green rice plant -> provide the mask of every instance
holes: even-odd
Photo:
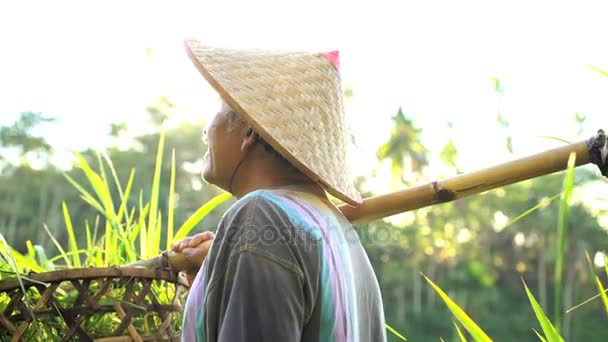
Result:
[[[561,197],[564,194],[561,192],[559,193],[539,202],[538,204],[532,207],[508,222],[504,227],[503,229],[508,227],[537,210],[541,208],[542,208],[550,203],[554,200]]]
[[[604,270],[605,270],[607,277],[608,275],[608,265],[607,258],[608,256],[604,253],[602,253],[602,259],[604,263]],[[606,305],[606,310],[608,314],[608,305]],[[603,291],[604,293],[607,291]]]
[[[82,199],[98,211],[105,220],[103,236],[99,241],[96,233],[91,233],[90,226],[86,225],[87,249],[79,249],[76,243],[67,205],[63,205],[64,216],[69,239],[68,253],[59,251],[62,256],[70,255],[72,260],[66,265],[78,267],[82,253],[86,258],[83,266],[98,266],[118,265],[156,256],[165,248],[169,248],[172,242],[188,235],[192,230],[206,215],[232,196],[224,192],[204,204],[175,231],[174,223],[175,179],[176,170],[175,152],[172,153],[171,166],[169,202],[166,214],[167,226],[163,227],[163,211],[159,208],[160,184],[165,137],[161,134],[159,141],[150,199],[146,202],[140,190],[139,205],[131,207],[129,203],[136,170],[132,169],[125,187],[122,187],[113,164],[107,155],[102,159],[98,154],[99,172],[94,171],[83,156],[78,154],[75,166],[83,172],[93,192],[67,175],[67,179],[79,192]],[[112,201],[111,186],[104,167],[109,168],[114,184],[120,197],[120,203],[117,207]],[[166,246],[161,246],[162,231],[166,232]]]
[[[423,275],[427,281],[440,296],[455,317],[469,333],[474,340],[486,342],[492,340],[449,296],[438,286],[427,277]],[[546,342],[564,342],[563,336],[562,338],[556,328],[547,317],[538,303],[525,283],[522,279],[526,293],[537,319],[541,326],[544,336],[534,329],[534,331],[541,341]],[[461,341],[467,341],[463,333],[456,322],[454,322],[457,333]]]
[[[4,236],[0,232],[0,260],[3,260],[0,264],[0,279],[8,277],[15,277],[18,279],[26,273],[30,271],[37,272],[42,272],[45,270],[37,261],[33,252],[23,255],[9,245]],[[28,249],[31,249],[31,243],[28,244]]]
[[[221,193],[205,203],[175,230],[174,224],[175,180],[175,152],[172,152],[169,203],[165,213],[159,205],[162,158],[165,140],[162,134],[159,142],[150,198],[145,200],[140,189],[138,205],[129,205],[136,171],[132,169],[124,188],[108,155],[97,154],[98,171],[94,170],[84,157],[77,153],[74,166],[85,175],[87,184],[80,184],[66,174],[66,179],[79,193],[82,199],[99,213],[92,228],[88,221],[83,225],[87,243],[79,245],[76,238],[77,230],[73,224],[67,204],[62,202],[62,211],[68,238],[67,246],[61,246],[45,224],[45,229],[58,250],[58,254],[48,258],[42,248],[27,241],[27,254],[23,255],[10,246],[0,233],[0,262],[0,278],[17,278],[21,285],[21,290],[27,303],[35,304],[42,294],[33,287],[26,289],[23,280],[31,280],[25,275],[31,271],[39,273],[65,268],[102,267],[132,263],[142,259],[157,256],[164,248],[169,248],[172,242],[187,236],[208,214],[231,197],[229,193]],[[50,340],[62,333],[62,322],[46,319],[40,324],[35,323],[36,330],[27,332],[26,340]],[[105,316],[83,322],[82,328],[93,334],[104,336],[120,325],[121,318]],[[154,280],[150,288],[160,303],[171,303],[176,291],[176,285]],[[161,319],[156,312],[144,313],[145,318],[136,318],[132,323],[139,331],[155,332],[161,324]],[[77,300],[78,291],[59,288],[57,300],[63,307],[68,307]],[[111,305],[127,290],[119,287],[103,298],[102,303]],[[0,293],[0,313],[6,308],[11,299],[4,293]],[[182,324],[179,316],[171,324],[178,332]],[[114,203],[111,191],[116,188],[120,203]],[[166,233],[166,245],[160,246],[163,229]],[[163,218],[166,214],[168,227],[163,227]],[[96,284],[91,284],[91,291],[97,291]],[[132,305],[122,300],[122,305]],[[0,330],[0,340],[3,338]]]
[[[599,277],[595,272],[594,265],[586,251],[586,256],[590,269],[590,273],[595,281],[596,285],[598,289],[598,293],[590,298],[574,306],[566,311],[567,314],[591,302],[596,299],[601,298],[603,303],[606,314],[608,315],[608,289],[603,286]],[[604,266],[607,276],[608,274],[608,263],[606,263],[606,256],[607,255],[603,254]]]
[[[585,255],[587,260],[590,267],[592,278],[594,279],[598,289],[598,294],[601,298],[603,303],[606,314],[608,315],[608,295],[606,294],[606,290],[603,285],[600,279],[595,272],[594,266],[593,263],[590,258],[588,253],[586,251]],[[605,263],[604,266],[606,270],[607,276],[608,274],[608,264]]]
[[[2,244],[0,247],[0,254],[4,262],[3,264],[8,266],[12,271],[12,272],[16,277],[20,284],[23,293],[25,293],[25,288],[23,284],[22,276],[21,275],[21,271],[19,270],[18,263],[15,259],[14,255],[20,255],[17,253],[13,254],[13,250],[8,244],[4,236],[0,232],[0,241]],[[6,272],[7,270],[3,270]]]
[[[550,319],[546,316],[541,307],[527,286],[527,284],[522,280],[523,284],[527,295],[533,309],[538,320],[545,335],[544,337],[534,330],[537,335],[541,341],[552,342],[562,342],[564,341],[563,337],[559,335],[557,328],[551,323]]]
[[[570,202],[574,185],[575,154],[572,153],[569,158],[567,168],[561,193],[549,199],[553,200],[561,195],[559,214],[557,228],[557,258],[555,268],[555,316],[554,323],[547,317],[527,286],[524,281],[524,286],[527,296],[544,333],[544,336],[534,329],[534,331],[541,341],[546,342],[564,342],[563,338],[559,333],[561,325],[562,315],[563,278],[564,260],[566,248]],[[423,275],[426,280],[439,295],[456,318],[471,335],[475,341],[491,341],[489,336],[438,286],[427,277]],[[594,275],[599,291],[605,306],[608,315],[608,297],[605,290],[598,277]],[[540,203],[508,223],[511,224],[541,207]],[[456,328],[457,333],[461,341],[467,341],[456,323],[454,323]],[[608,265],[606,265],[606,271],[608,275]]]
[[[559,214],[557,228],[558,235],[557,242],[557,257],[555,267],[555,317],[554,321],[555,326],[551,324],[538,304],[526,286],[525,289],[533,308],[549,342],[563,340],[559,334],[562,319],[563,293],[563,280],[564,260],[566,249],[567,233],[570,203],[574,182],[575,153],[572,153],[568,161],[568,165],[561,193],[551,197],[549,202],[561,196]],[[438,287],[425,276],[427,280],[440,295],[453,313],[461,315],[463,320],[459,319],[466,329],[471,332],[464,322],[472,323],[470,329],[476,329],[477,325]],[[525,212],[509,222],[508,225],[512,224],[536,210],[540,208],[545,203],[541,203]],[[547,325],[545,321],[549,321],[549,326],[556,331],[554,335],[551,329],[545,330]],[[545,342],[545,339],[535,331],[541,340]],[[477,342],[481,340],[471,333]]]
[[[425,275],[422,275],[431,286],[439,295],[448,307],[454,316],[463,326],[469,333],[475,341],[480,342],[487,342],[492,340],[466,313],[466,312],[459,307],[444,291]]]
[[[459,326],[454,320],[453,323],[454,325],[461,342],[467,342],[467,340],[466,338],[459,327]]]
[[[403,335],[396,331],[393,327],[386,323],[385,324],[386,329],[394,335],[398,337],[400,339],[404,341],[408,341],[407,340]]]
[[[588,67],[606,76],[608,76],[608,71],[606,71],[604,70],[591,65],[588,65]]]
[[[555,286],[554,309],[554,324],[558,333],[561,329],[563,312],[563,295],[564,281],[563,277],[564,269],[564,261],[566,250],[566,246],[568,231],[569,210],[570,206],[572,192],[574,185],[574,170],[576,157],[576,153],[571,153],[568,160],[566,174],[564,179],[563,188],[558,217],[557,232],[557,248],[555,268]]]

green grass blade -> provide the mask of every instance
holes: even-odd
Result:
[[[147,247],[146,249],[147,243],[147,228],[145,222],[140,223],[140,235],[139,233],[140,240],[139,238],[140,244],[140,258],[144,259],[147,258],[152,257],[147,254]]]
[[[169,250],[173,241],[174,229],[174,219],[175,185],[175,174],[176,170],[175,149],[173,149],[172,152],[171,169],[170,184],[169,195],[168,212],[166,242],[166,249]]]
[[[161,225],[162,221],[162,215],[159,210],[158,215],[156,222],[156,227],[149,227],[148,236],[149,237],[147,249],[147,255],[150,256],[158,255],[160,252],[160,246],[162,227]]]
[[[608,301],[606,298],[606,290],[604,290],[603,286],[600,286],[600,289],[601,293],[604,304],[605,309],[608,315]],[[608,277],[608,263],[606,262],[607,258],[606,254],[602,253],[603,257],[605,272],[606,270],[606,274]],[[599,279],[598,277],[598,281],[599,283]],[[599,284],[601,285],[601,281]]]
[[[85,261],[84,265],[87,266],[92,266],[90,258],[94,256],[93,253],[95,247],[94,247],[92,235],[90,225],[87,219],[85,222],[86,239],[87,251],[88,252],[85,256]]]
[[[101,176],[94,172],[84,158],[80,153],[75,153],[79,161],[77,165],[84,173],[96,194],[103,204],[104,213],[109,220],[115,221],[115,214],[113,206],[112,201],[107,183],[103,180]]]
[[[96,215],[95,220],[95,224],[93,230],[93,234],[92,239],[93,245],[95,245],[97,244],[97,240],[99,228],[99,224],[100,216],[98,215]]]
[[[13,256],[10,250],[10,247],[8,243],[5,239],[2,233],[0,233],[0,242],[2,242],[2,247],[0,250],[0,254],[4,260],[6,264],[8,264],[16,275],[19,278],[21,271],[18,267],[17,265],[18,265]],[[24,287],[23,289],[23,293],[25,293]]]
[[[133,220],[135,215],[136,209],[134,206],[132,209],[131,207],[131,211],[130,213],[127,217],[126,222],[126,227],[132,227]]]
[[[427,277],[423,273],[422,275],[427,281],[440,296],[446,304],[452,313],[464,327],[468,331],[475,341],[492,341],[490,337],[460,308],[441,288],[434,283]]]
[[[594,268],[594,264],[591,260],[590,255],[586,252],[585,251],[585,255],[589,265],[592,277],[595,281],[598,289],[599,294],[602,299],[602,300],[606,314],[608,315],[608,295],[606,294],[606,290],[603,285],[600,279],[597,275]]]
[[[590,68],[606,76],[608,76],[608,71],[603,70],[591,65],[586,65]]]
[[[164,147],[165,137],[164,133],[161,133],[159,139],[158,147],[155,166],[155,170],[153,178],[152,190],[151,194],[150,203],[150,210],[149,221],[147,226],[151,231],[147,232],[150,236],[156,226],[156,222],[158,209],[159,195],[160,181],[162,166],[162,160]],[[160,246],[157,248],[160,249]]]
[[[105,265],[107,266],[115,263],[115,259],[116,255],[115,250],[115,242],[117,241],[114,230],[110,222],[110,220],[106,220],[105,225],[105,242],[104,249]]]
[[[100,267],[104,265],[103,262],[104,261],[102,248],[99,245],[97,241],[98,241],[98,237],[100,217],[99,215],[96,215],[95,220],[95,224],[93,229],[93,233],[92,240],[94,248],[93,255],[93,266],[95,266]]]
[[[148,225],[146,228],[147,228],[146,250],[146,256],[152,256],[157,254],[153,253],[154,250],[153,246],[155,239],[156,231],[156,227],[152,227]],[[154,216],[158,217],[158,213],[157,211],[156,216],[154,213],[150,213],[150,215],[154,215]],[[152,221],[156,224],[156,219]]]
[[[96,155],[99,167],[99,173],[104,186],[107,190],[107,194],[110,195],[108,199],[109,199],[109,203],[113,206],[110,188],[110,184],[108,181],[103,162],[100,153],[96,153]]]
[[[95,198],[84,196],[86,195],[81,195],[80,198],[85,202],[98,211],[99,211],[99,213],[105,216],[106,216],[105,210],[103,208],[99,202],[94,199]]]
[[[600,293],[604,306],[605,311],[608,316],[608,296],[606,293],[606,291],[603,286],[599,277],[595,275],[595,279],[597,284],[598,290]]]
[[[74,258],[72,257],[75,255],[85,254],[89,251],[82,249],[83,250],[70,251],[66,252],[65,255],[65,256]],[[64,258],[64,255],[60,254],[49,259],[49,261],[53,262]]]
[[[563,338],[561,337],[556,329],[547,317],[527,286],[524,280],[522,279],[523,284],[527,295],[537,318],[548,342],[564,342]]]
[[[5,239],[1,232],[0,234],[0,242],[2,242],[2,249],[0,249],[0,255],[4,258],[6,263],[11,267],[15,273],[19,273],[27,271],[39,272],[44,272],[44,270],[36,261],[34,252],[31,257],[27,257],[23,255],[16,250],[11,247]],[[28,250],[32,247],[30,241],[29,245]]]
[[[97,247],[95,251],[95,266],[96,266],[100,267],[104,265],[104,260],[103,249],[99,247]]]
[[[118,177],[115,168],[111,159],[105,150],[102,154],[104,160],[105,160],[109,167],[114,181],[117,189],[119,193],[120,198],[124,198],[124,195],[122,191],[122,187]]]
[[[574,306],[567,310],[566,311],[567,314],[589,303],[596,299],[601,297],[601,294],[596,294],[590,298]],[[604,292],[608,292],[608,289],[605,289]]]
[[[18,265],[14,257],[14,256],[19,255],[22,257],[24,257],[15,251],[11,251],[11,248],[7,242],[4,236],[0,233],[0,242],[2,242],[3,247],[0,251],[0,253],[9,264],[10,261],[10,266],[14,271],[18,282],[21,288],[23,296],[26,296],[26,292],[23,280],[23,278],[19,272]],[[35,327],[39,334],[38,322],[37,324],[37,319],[32,311],[28,307],[27,310],[33,319]]]
[[[218,206],[233,196],[229,193],[225,192],[216,196],[212,199],[204,204],[191,216],[186,220],[178,230],[173,240],[179,240],[185,238],[196,225],[210,212]]]
[[[385,326],[387,330],[399,338],[404,341],[408,341],[407,340],[403,335],[398,332],[388,324],[386,323],[385,322]]]
[[[74,267],[80,268],[81,266],[80,257],[78,253],[79,248],[78,247],[73,228],[68,208],[64,200],[62,203],[62,209],[67,232],[68,233],[69,249],[72,255],[72,259]]]
[[[73,267],[71,262],[67,254],[61,246],[61,245],[56,239],[46,224],[43,224],[43,227],[58,250],[60,254],[59,256],[64,259],[65,263],[68,268],[72,268]]]
[[[101,205],[93,196],[71,177],[67,174],[64,174],[64,176],[68,181],[73,186],[81,193],[83,199],[88,203],[103,213],[103,210]]]
[[[138,236],[139,237],[141,238],[140,233],[142,226],[144,226],[145,222],[145,217],[147,217],[147,214],[149,207],[148,203],[141,211],[139,220],[134,224],[130,234],[130,242],[133,246]],[[133,214],[132,217],[133,219]]]
[[[387,324],[389,323],[384,323],[384,325],[386,328],[386,330],[390,331],[392,334],[396,336],[403,341],[407,341],[407,339],[394,328],[389,325]]]
[[[558,333],[561,331],[563,305],[563,293],[564,281],[563,277],[564,269],[564,259],[565,259],[568,230],[569,211],[572,192],[574,185],[574,169],[576,157],[576,153],[571,153],[568,160],[566,174],[564,179],[563,188],[558,217],[557,234],[557,249],[554,278],[555,285],[554,300],[554,324]]]
[[[547,342],[547,340],[539,333],[538,332],[536,329],[533,329],[533,330],[539,339],[543,342]]]
[[[462,332],[458,325],[454,320],[453,323],[454,325],[461,342],[467,342],[467,340],[463,333]]]
[[[27,240],[26,242],[27,254],[27,258],[30,260],[36,260],[36,251],[32,244],[31,240]]]
[[[571,142],[558,137],[552,136],[540,135],[539,138],[543,138],[555,140],[568,144],[571,144]]]
[[[129,263],[137,261],[137,257],[136,248],[133,244],[130,243],[130,238],[129,233],[125,230],[120,230],[119,234],[117,234],[119,241],[119,249],[117,253],[120,258],[116,263],[121,264],[124,262]]]
[[[34,245],[33,247],[35,251],[36,261],[36,265],[40,265],[40,271],[35,271],[37,272],[41,272],[45,271],[54,270],[55,269],[55,265],[49,260],[44,249],[39,245]]]
[[[49,269],[39,264],[35,258],[26,257],[21,254],[17,251],[12,248],[10,250],[17,264],[22,266],[29,271],[40,273],[45,271]],[[45,257],[47,256],[43,256],[43,258]]]
[[[146,203],[145,208],[143,205],[143,194],[141,191],[140,194],[139,204],[140,210],[140,214],[138,222],[140,247],[139,254],[140,252],[140,258],[147,258],[148,256],[146,253],[147,238],[147,234],[146,219],[149,214],[149,207],[150,203]]]
[[[85,228],[86,236],[87,250],[92,250],[93,248],[93,241],[90,224],[89,224],[88,220],[85,220]]]
[[[533,207],[529,209],[515,218],[508,222],[505,226],[505,228],[513,224],[526,216],[539,209],[545,206],[562,195],[562,193],[560,193],[553,196],[552,196],[546,200],[542,201]]]
[[[127,206],[130,194],[134,179],[135,173],[135,169],[132,169],[130,173],[128,182],[124,192],[123,194],[121,190],[121,203],[117,216],[117,220],[118,222],[122,221],[123,214],[128,210]],[[127,227],[129,226],[127,222]]]

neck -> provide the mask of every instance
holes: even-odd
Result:
[[[273,157],[266,154],[252,153],[249,158],[246,157],[237,168],[233,177],[232,187],[231,191],[234,196],[239,198],[253,191],[265,189],[272,189],[288,187],[297,187],[298,190],[309,192],[322,198],[326,198],[325,192],[320,185],[291,166],[287,165]]]

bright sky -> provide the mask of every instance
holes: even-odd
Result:
[[[587,114],[588,121],[583,134],[588,137],[604,124],[608,107],[608,78],[588,68],[587,63],[608,70],[607,22],[603,2],[567,1],[412,1],[248,0],[234,1],[209,1],[24,1],[0,4],[0,123],[10,123],[21,111],[32,110],[61,119],[53,132],[47,132],[49,139],[62,148],[71,148],[83,145],[103,146],[111,123],[119,121],[138,122],[143,117],[145,107],[154,103],[161,96],[167,96],[180,107],[176,112],[183,119],[208,119],[213,110],[209,89],[188,60],[182,47],[182,38],[193,36],[209,43],[245,47],[298,48],[321,50],[340,49],[344,83],[353,88],[354,96],[348,104],[348,115],[361,149],[356,165],[359,172],[367,172],[375,163],[374,152],[388,137],[390,118],[399,106],[423,128],[425,143],[435,151],[446,142],[448,132],[460,149],[462,170],[473,170],[508,158],[495,119],[499,103],[490,77],[499,77],[506,92],[501,105],[505,116],[511,123],[516,153],[525,154],[560,144],[537,136],[545,135],[577,140],[578,128],[573,123],[574,112]],[[448,119],[454,125],[452,131],[445,130]]]

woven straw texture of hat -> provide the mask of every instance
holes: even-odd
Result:
[[[330,60],[321,55],[304,52],[282,52],[258,50],[229,49],[205,46],[194,40],[185,40],[186,49],[198,70],[227,103],[249,123],[259,135],[297,168],[322,185],[334,196],[352,205],[360,204],[361,199],[352,182],[347,154],[349,138],[343,107],[342,90],[339,73]]]

